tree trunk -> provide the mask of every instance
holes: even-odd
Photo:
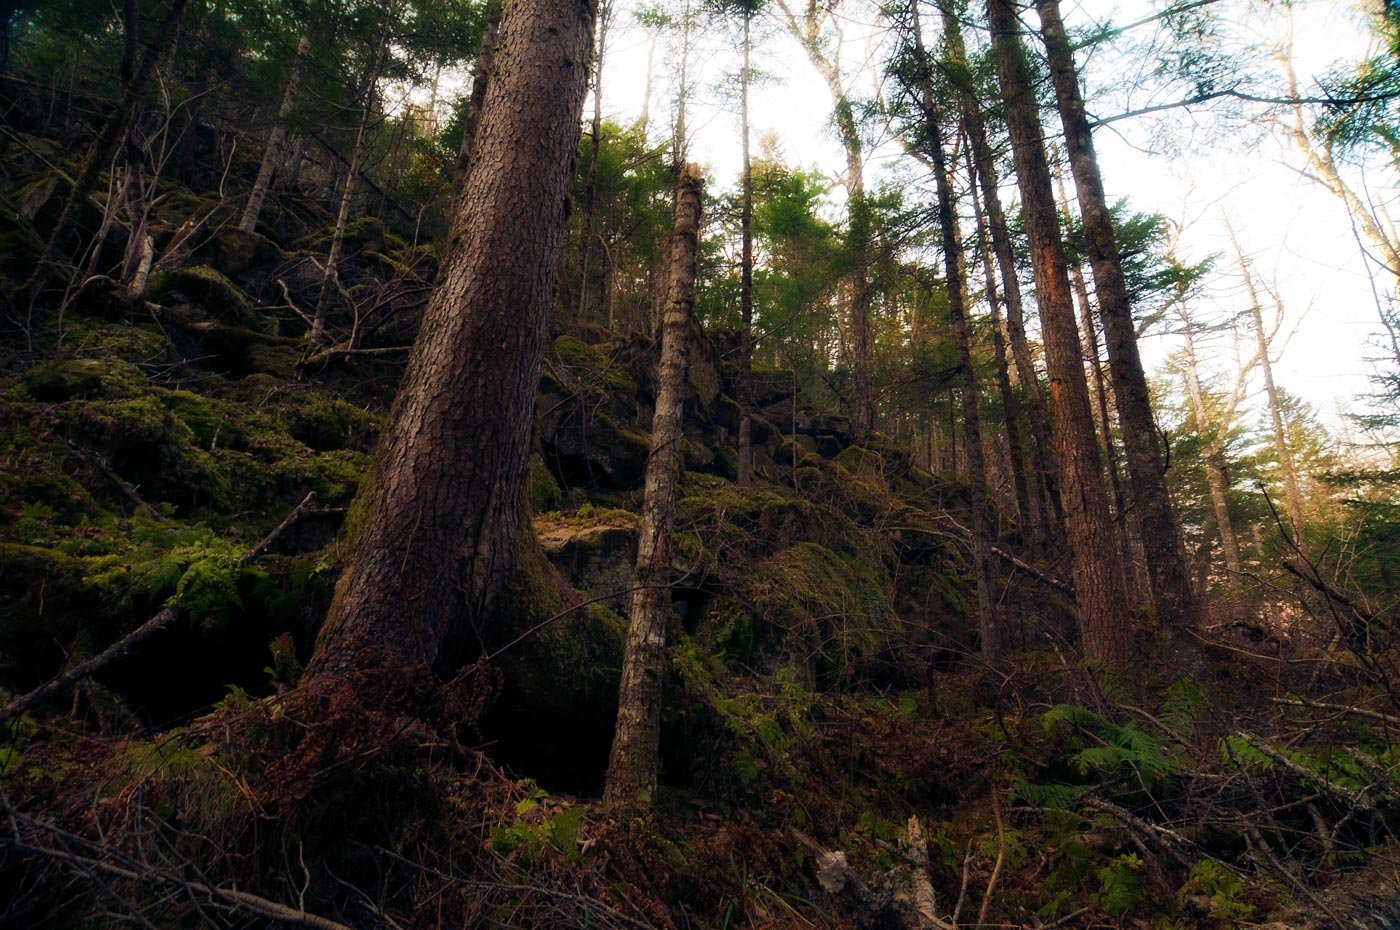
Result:
[[[996,68],[1011,136],[1026,228],[1030,239],[1050,387],[1056,465],[1072,564],[1082,648],[1088,658],[1123,672],[1132,658],[1133,640],[1127,611],[1125,585],[1114,542],[1070,292],[1065,255],[1029,66],[1019,38],[1019,23],[1010,0],[986,0]]]
[[[741,324],[740,393],[741,417],[739,426],[737,479],[739,486],[747,486],[752,482],[753,472],[752,437],[753,375],[752,366],[753,344],[753,237],[752,233],[753,195],[750,150],[749,102],[751,35],[752,15],[746,7],[743,11],[743,33],[741,87],[741,135],[742,139],[741,196],[741,263],[740,296]]]
[[[852,338],[850,357],[854,378],[853,427],[857,438],[868,436],[874,427],[873,348],[870,314],[871,294],[868,278],[870,221],[864,188],[863,145],[854,107],[846,93],[841,74],[839,36],[832,52],[822,41],[820,7],[808,4],[801,19],[794,15],[787,0],[778,0],[789,31],[801,44],[809,59],[826,84],[833,103],[833,117],[846,157],[846,174],[844,182],[847,192],[848,241],[854,254],[853,266],[845,282],[848,319]]]
[[[33,298],[47,283],[53,273],[53,264],[76,219],[80,206],[94,191],[102,171],[108,168],[130,126],[132,120],[139,107],[144,90],[168,44],[175,35],[189,0],[173,0],[169,9],[137,64],[134,55],[137,42],[135,16],[127,20],[125,41],[128,47],[122,65],[123,92],[121,101],[104,122],[86,156],[82,171],[67,198],[39,259],[21,291]]]
[[[1228,573],[1227,587],[1234,590],[1238,585],[1242,569],[1239,548],[1229,511],[1227,494],[1228,482],[1224,444],[1228,423],[1211,424],[1201,381],[1193,327],[1183,303],[1178,309],[1182,319],[1186,365],[1186,387],[1197,431],[1203,437],[1210,433],[1203,463],[1222,550]]]
[[[1031,474],[1034,484],[1033,493],[1041,497],[1053,519],[1045,521],[1047,541],[1061,538],[1063,514],[1055,478],[1056,470],[1047,406],[1025,331],[1023,302],[1010,233],[1000,195],[1000,182],[980,100],[966,70],[966,56],[960,21],[950,0],[938,0],[948,54],[953,64],[961,70],[959,84],[963,122],[976,171],[976,181],[981,191],[992,248],[1001,273],[1008,341],[1025,398],[1024,408],[1030,428],[1037,467]]]
[[[465,622],[484,619],[512,563],[512,545],[521,523],[535,398],[548,328],[548,308],[561,240],[585,87],[592,9],[576,0],[513,0],[500,25],[496,68],[483,103],[474,158],[442,270],[369,477],[360,493],[357,538],[309,668],[310,678],[372,668],[401,669],[436,661]]]
[[[991,564],[994,531],[988,502],[985,458],[980,423],[979,397],[966,310],[965,266],[941,130],[923,41],[917,0],[912,5],[912,23],[919,74],[921,101],[937,189],[937,206],[951,326],[960,374],[964,440],[971,513],[971,553],[977,600],[982,656],[993,671],[999,668],[1003,650],[1001,622],[998,615]]]
[[[607,39],[612,7],[611,0],[602,0],[599,5],[597,24],[597,36],[591,68],[593,76],[593,107],[588,168],[583,199],[583,216],[580,224],[579,261],[580,274],[577,319],[582,322],[589,308],[590,288],[589,277],[593,248],[598,171],[601,144],[603,73]]]
[[[1081,325],[1084,341],[1083,349],[1092,375],[1097,413],[1101,436],[1101,447],[1105,457],[1113,504],[1113,509],[1126,576],[1130,587],[1134,587],[1135,570],[1131,568],[1130,523],[1118,465],[1117,452],[1112,430],[1112,420],[1092,305],[1082,270],[1076,265],[1070,265],[1071,282],[1080,308]],[[1068,217],[1068,205],[1066,201],[1063,208]]]
[[[281,160],[286,133],[286,124],[294,107],[300,79],[304,64],[310,53],[311,42],[309,34],[301,37],[284,89],[275,123],[270,131],[264,151],[258,174],[239,222],[239,228],[248,231],[253,230],[263,207],[275,169]]]
[[[992,259],[992,249],[975,179],[976,171],[969,151],[967,168],[980,254],[992,324],[992,338],[998,388],[1007,436],[1008,452],[1021,529],[1028,543],[1036,549],[1043,549],[1046,541],[1044,502],[1038,486],[1032,491],[1032,482],[1026,477],[1035,471],[1034,463],[1029,459],[1021,431],[1021,404],[1013,385],[996,280]]]
[[[624,653],[616,727],[605,784],[604,802],[613,810],[638,811],[651,807],[657,785],[660,715],[671,599],[669,581],[672,566],[672,538],[677,491],[682,463],[682,418],[688,359],[687,336],[695,301],[696,260],[701,204],[701,179],[698,169],[688,164],[681,171],[675,199],[669,303],[663,325],[657,396],[652,425],[651,447],[644,480],[644,499],[628,634]]]
[[[1197,678],[1204,674],[1204,661],[1198,641],[1190,634],[1202,619],[1186,565],[1180,530],[1167,487],[1161,445],[1137,343],[1137,336],[1122,264],[1070,46],[1059,12],[1059,0],[1037,0],[1056,96],[1098,298],[1135,513],[1139,522],[1157,620],[1169,638],[1167,666]]]
[[[1259,360],[1270,416],[1275,449],[1284,486],[1286,505],[1295,543],[1301,549],[1305,549],[1305,521],[1300,488],[1291,449],[1289,445],[1277,389],[1273,376],[1272,365],[1269,355],[1269,339],[1264,328],[1261,303],[1253,275],[1244,256],[1232,226],[1227,223],[1227,229],[1243,276],[1250,305],[1250,312],[1258,346]]]
[[[454,205],[453,216],[458,217],[462,215],[459,202],[473,158],[475,140],[492,68],[502,12],[502,4],[497,0],[490,0],[486,6],[481,42],[474,68],[472,88],[454,177],[453,201]]]
[[[309,351],[313,353],[323,346],[326,339],[325,333],[326,319],[334,290],[339,290],[338,266],[344,246],[344,239],[365,144],[365,139],[373,113],[374,96],[386,52],[387,28],[381,35],[380,42],[368,76],[361,116],[356,133],[339,202],[337,217],[326,260],[321,288],[309,340]]]

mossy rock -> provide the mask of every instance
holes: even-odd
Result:
[[[714,463],[716,456],[715,450],[698,439],[685,436],[682,440],[682,448],[685,467],[689,469],[702,469],[706,468]]]
[[[568,484],[630,488],[640,485],[650,450],[650,435],[626,427],[608,414],[594,411],[586,404],[567,405],[558,403],[540,422],[541,443],[547,457]]]
[[[531,513],[540,514],[559,509],[562,498],[562,490],[540,455],[534,454],[530,459],[527,480],[527,496]]]
[[[617,365],[599,348],[568,335],[561,335],[555,339],[553,346],[555,356],[585,384],[605,388],[609,390],[634,394],[637,390],[637,384],[623,368]]]
[[[73,358],[45,362],[27,372],[23,380],[27,393],[33,400],[44,403],[56,403],[79,399],[122,399],[136,397],[149,389],[146,377],[136,366],[125,362],[92,358]]]
[[[885,478],[885,459],[880,453],[861,446],[850,446],[839,453],[834,460],[835,464],[849,473],[866,480],[883,482]]]
[[[244,361],[246,368],[249,372],[268,374],[286,378],[293,378],[304,355],[297,347],[285,345],[272,345],[253,343],[247,346]]]
[[[89,316],[108,321],[119,320],[125,313],[124,299],[127,290],[117,281],[107,275],[93,275],[85,280],[69,304],[70,311],[76,315]]]
[[[203,311],[209,317],[227,325],[246,329],[257,329],[260,319],[242,292],[217,270],[205,265],[162,271],[152,277],[149,291],[154,302],[166,304],[191,304]]]
[[[738,452],[734,446],[726,444],[721,444],[715,447],[715,453],[713,461],[707,470],[721,477],[731,480],[737,480],[739,459]]]
[[[199,247],[194,254],[195,259],[225,275],[236,277],[266,267],[273,267],[284,261],[286,256],[276,244],[257,232],[244,230],[235,226],[222,229]]]
[[[169,360],[171,348],[170,340],[159,327],[151,323],[114,322],[108,323],[90,319],[74,318],[67,326],[66,344],[76,347],[83,355],[108,359],[113,358],[138,365],[159,365]]]
[[[346,255],[364,252],[384,252],[386,248],[401,249],[407,246],[405,240],[385,227],[384,222],[377,217],[365,216],[346,223],[342,239],[342,247]],[[331,225],[298,240],[292,247],[297,250],[327,250],[334,236],[335,226]]]

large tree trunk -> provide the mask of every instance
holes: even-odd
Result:
[[[992,670],[998,670],[1003,650],[1001,623],[998,616],[991,562],[994,529],[988,502],[985,455],[980,423],[979,397],[966,310],[965,266],[943,140],[923,42],[917,0],[912,5],[912,22],[919,73],[921,102],[935,178],[939,224],[950,319],[959,369],[964,442],[971,513],[971,548],[977,600],[979,630],[983,657]]]
[[[1133,647],[1124,580],[1116,551],[1082,361],[1062,239],[1031,76],[1020,40],[1019,23],[1010,0],[987,0],[986,4],[999,83],[1005,103],[1027,232],[1030,239],[1050,387],[1056,465],[1072,564],[1082,648],[1089,658],[1121,671],[1128,669]]]
[[[548,308],[562,235],[584,93],[592,14],[589,4],[575,0],[512,0],[498,32],[496,68],[482,107],[473,166],[458,206],[447,257],[360,501],[352,560],[340,583],[308,672],[312,678],[368,668],[405,668],[435,661],[465,621],[484,619],[512,563],[512,544],[520,524],[536,394],[548,326]]]
[[[108,168],[124,138],[139,107],[145,88],[166,48],[174,37],[189,0],[172,0],[171,6],[137,63],[134,54],[137,43],[135,16],[127,17],[125,41],[128,50],[123,60],[122,75],[124,86],[120,103],[107,117],[87,153],[82,171],[67,198],[36,265],[21,290],[32,299],[50,280],[56,258],[76,219],[80,206],[94,191],[101,173]]]
[[[294,107],[300,79],[304,64],[310,53],[311,44],[310,35],[302,35],[283,92],[275,122],[269,133],[258,174],[239,222],[239,228],[248,231],[253,230],[263,207],[275,169],[280,164],[286,135],[286,124]]]
[[[1139,523],[1157,619],[1169,637],[1171,655],[1165,657],[1169,667],[1197,678],[1205,672],[1199,643],[1190,633],[1202,620],[1185,561],[1180,530],[1167,487],[1160,439],[1155,423],[1148,386],[1138,350],[1136,330],[1122,264],[1070,46],[1059,12],[1059,0],[1037,0],[1056,96],[1098,298],[1134,509]]]
[[[957,75],[963,122],[976,172],[976,182],[982,194],[991,245],[1002,279],[1002,294],[1005,305],[1007,338],[1025,399],[1024,405],[1037,467],[1029,476],[1033,483],[1032,493],[1037,495],[1047,511],[1041,534],[1048,542],[1062,537],[1063,515],[1055,478],[1056,470],[1047,405],[1034,364],[1029,341],[1025,331],[1022,295],[1009,228],[1000,197],[1000,180],[987,129],[987,122],[967,65],[960,20],[950,0],[939,0],[945,43],[951,63],[960,70]]]
[[[753,380],[752,362],[753,348],[753,239],[752,229],[753,207],[753,190],[750,150],[749,99],[750,77],[751,27],[752,15],[746,7],[742,12],[743,18],[742,70],[740,79],[742,159],[741,176],[741,261],[740,294],[741,325],[740,392],[741,418],[739,427],[737,479],[740,486],[751,484],[753,474],[752,432]]]
[[[658,771],[659,727],[670,605],[669,577],[672,569],[673,528],[677,490],[682,462],[682,418],[688,359],[687,335],[695,301],[696,257],[701,205],[701,178],[697,168],[688,164],[681,171],[675,199],[669,300],[663,325],[656,405],[652,423],[651,449],[646,468],[643,510],[628,631],[623,662],[616,727],[606,779],[605,802],[612,809],[632,811],[649,808],[655,795]]]

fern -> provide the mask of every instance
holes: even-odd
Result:
[[[1132,778],[1142,790],[1151,792],[1171,782],[1167,780],[1181,769],[1179,763],[1170,756],[1162,742],[1132,725],[1116,723],[1089,709],[1073,705],[1058,705],[1044,714],[1042,725],[1047,735],[1064,737],[1072,750],[1066,761],[1083,777],[1093,777],[1103,783]],[[1097,741],[1096,745],[1083,746],[1077,734],[1086,734]]]
[[[1197,723],[1209,706],[1209,691],[1203,685],[1184,679],[1172,682],[1158,710],[1158,719],[1165,725],[1181,736],[1188,737],[1195,735]]]
[[[1013,794],[1029,806],[1054,809],[1069,810],[1074,808],[1078,799],[1087,791],[1088,787],[1059,784],[1040,784],[1022,780],[1013,787]]]

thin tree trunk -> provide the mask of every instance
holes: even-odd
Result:
[[[987,227],[975,181],[976,171],[969,150],[967,166],[980,254],[992,324],[992,337],[998,388],[1007,435],[1008,453],[1021,528],[1031,546],[1040,550],[1046,543],[1045,517],[1042,507],[1044,500],[1038,489],[1034,490],[1027,476],[1036,470],[1029,458],[1021,431],[1021,404],[1013,385],[998,291]]]
[[[1259,361],[1268,404],[1276,456],[1284,485],[1286,504],[1295,542],[1301,548],[1306,548],[1304,532],[1306,525],[1297,473],[1285,426],[1269,353],[1269,339],[1264,328],[1261,303],[1254,278],[1231,225],[1227,223],[1227,229],[1243,276],[1250,305],[1250,312],[1259,352]]]
[[[919,72],[921,101],[936,183],[939,222],[951,326],[960,375],[965,454],[971,513],[971,537],[972,565],[975,580],[981,648],[985,661],[994,670],[998,670],[1003,653],[1002,632],[995,595],[990,553],[994,532],[987,492],[986,462],[981,431],[978,386],[973,362],[966,304],[965,266],[939,117],[928,69],[928,63],[922,37],[918,0],[911,5],[913,32]]]
[[[1205,674],[1203,654],[1191,631],[1201,623],[1200,611],[1186,564],[1180,530],[1167,487],[1161,445],[1137,343],[1137,336],[1122,264],[1070,46],[1059,12],[1059,0],[1037,0],[1070,166],[1075,185],[1103,326],[1134,509],[1139,524],[1157,620],[1170,640],[1167,647],[1172,654],[1164,657],[1169,668],[1198,678]]]
[[[1092,375],[1102,449],[1105,457],[1119,539],[1119,545],[1126,571],[1126,579],[1131,587],[1135,586],[1135,571],[1127,567],[1132,565],[1130,541],[1130,523],[1118,464],[1117,451],[1113,436],[1113,425],[1093,309],[1082,270],[1077,264],[1070,264],[1070,272],[1072,285],[1079,305],[1085,357]],[[1068,216],[1068,204],[1064,203],[1064,210]]]
[[[624,653],[616,727],[605,784],[604,802],[614,810],[637,811],[651,807],[657,785],[661,697],[671,600],[669,578],[672,568],[673,529],[677,491],[682,463],[682,417],[688,358],[687,336],[695,301],[696,257],[701,205],[701,179],[698,169],[688,164],[682,170],[676,191],[671,258],[670,296],[662,330],[662,345],[650,451],[644,482],[644,501],[628,632]]]
[[[746,7],[743,11],[743,32],[741,90],[742,175],[741,180],[741,267],[740,290],[741,329],[740,362],[740,393],[741,417],[739,426],[737,480],[740,486],[747,486],[752,482],[753,472],[752,438],[753,374],[752,366],[753,346],[753,237],[752,233],[753,193],[750,151],[749,100],[750,77],[751,27],[752,15]]]
[[[32,298],[50,279],[56,257],[77,216],[80,206],[94,191],[100,175],[111,163],[139,107],[144,90],[167,46],[175,35],[189,0],[172,0],[171,6],[141,57],[133,68],[135,46],[137,42],[135,17],[128,18],[126,25],[127,54],[123,58],[123,95],[120,103],[109,115],[87,153],[82,172],[72,187],[40,257],[27,281],[20,290]]]
[[[597,24],[597,36],[591,70],[593,74],[593,107],[589,153],[589,162],[583,199],[583,214],[580,226],[579,259],[580,274],[577,319],[582,321],[589,307],[590,288],[589,277],[594,238],[596,237],[595,220],[599,158],[601,145],[603,76],[607,39],[612,7],[610,0],[602,0],[599,5]]]
[[[854,107],[845,90],[841,72],[839,34],[836,44],[829,48],[821,38],[822,8],[812,3],[806,7],[801,18],[794,14],[787,0],[778,0],[788,30],[799,42],[826,84],[833,103],[833,117],[846,159],[845,185],[847,193],[848,241],[854,254],[853,266],[845,281],[848,318],[852,340],[850,356],[854,378],[853,425],[857,437],[867,437],[874,427],[874,396],[872,379],[873,343],[870,314],[872,293],[869,284],[869,254],[870,219],[865,195],[863,145]]]
[[[336,221],[326,260],[321,288],[309,340],[309,348],[312,353],[321,348],[325,340],[326,319],[333,292],[339,289],[338,266],[344,246],[344,237],[351,209],[368,127],[373,115],[374,96],[386,52],[387,28],[380,38],[380,42],[369,73],[362,110],[340,197]]]
[[[644,146],[649,126],[651,103],[653,95],[654,79],[654,61],[657,44],[657,38],[653,32],[650,39],[648,50],[644,93],[641,111],[637,124]]]
[[[280,164],[286,135],[286,124],[295,105],[297,92],[304,64],[310,53],[311,43],[309,34],[301,36],[284,89],[275,122],[268,136],[258,174],[239,222],[239,228],[248,231],[253,230],[263,207],[275,169]]]
[[[1021,45],[1019,23],[1010,0],[986,0],[997,74],[1006,109],[1027,232],[1030,238],[1052,401],[1055,458],[1071,558],[1082,647],[1088,658],[1124,672],[1132,656],[1133,642],[1127,611],[1124,579],[1117,557],[1098,452],[1068,278],[1065,256],[1030,71]]]
[[[571,0],[512,0],[497,35],[497,67],[482,106],[474,157],[447,256],[357,509],[361,512],[351,562],[341,580],[308,671],[310,679],[375,668],[401,669],[434,662],[467,621],[484,620],[512,565],[514,542],[521,525],[534,402],[548,329],[548,315],[587,77],[586,63],[591,34],[591,6]]]
[[[1063,513],[1055,478],[1056,470],[1047,405],[1033,361],[1031,349],[1025,330],[1023,301],[1009,228],[1000,197],[1000,181],[983,111],[970,75],[960,73],[959,88],[963,121],[986,213],[986,222],[991,238],[991,246],[1001,273],[1008,342],[1025,398],[1024,408],[1030,428],[1032,443],[1038,467],[1030,474],[1034,482],[1033,493],[1042,497],[1054,519],[1045,519],[1046,540],[1058,540],[1062,535]],[[960,21],[950,0],[938,0],[948,55],[954,65],[965,73],[966,55]]]
[[[1186,387],[1197,431],[1202,437],[1211,433],[1203,460],[1203,464],[1224,558],[1228,572],[1227,587],[1233,589],[1238,586],[1242,566],[1238,544],[1229,511],[1227,494],[1228,482],[1223,432],[1228,429],[1228,423],[1221,423],[1212,428],[1201,381],[1193,327],[1183,303],[1178,308],[1182,319],[1186,365]]]

